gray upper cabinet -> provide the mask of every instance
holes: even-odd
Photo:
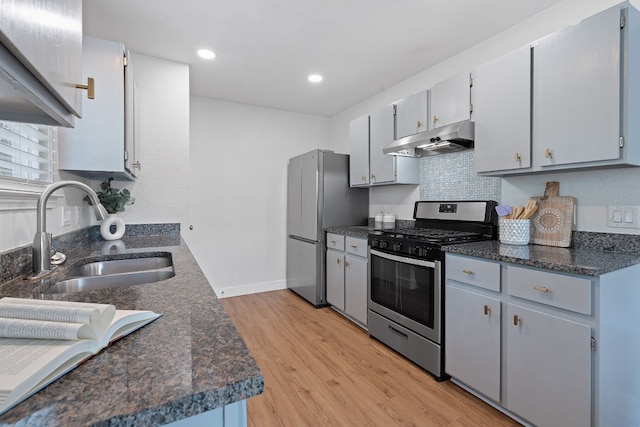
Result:
[[[77,120],[74,129],[59,129],[59,168],[92,178],[103,179],[108,175],[118,179],[135,179],[139,174],[140,162],[138,156],[136,108],[135,95],[135,83],[131,59],[122,43],[85,37],[83,49],[83,66],[85,78],[92,75],[95,79],[95,99],[84,99],[83,117]]]
[[[376,184],[393,182],[395,173],[394,156],[387,155],[383,153],[383,148],[388,144],[394,140],[394,104],[390,104],[370,113],[370,184]]]
[[[640,165],[640,121],[634,119],[640,112],[640,12],[626,2],[590,17],[577,24],[532,43],[532,55],[530,59],[524,48],[476,68],[474,87],[474,105],[476,171],[484,175],[495,175],[623,165]],[[527,82],[530,78],[530,98],[527,98]],[[527,68],[526,61],[531,60],[531,67]]]
[[[350,186],[369,186],[369,179],[369,127],[370,119],[368,114],[350,121]]]
[[[81,81],[82,35],[82,0],[0,0],[0,97],[0,119],[63,126],[74,126],[74,116],[81,116],[81,91],[76,88],[76,84],[87,84]],[[65,25],[50,25],[34,17],[47,16],[54,17]]]
[[[426,90],[402,99],[396,102],[396,139],[398,139],[428,130],[429,120],[428,108],[429,96],[429,91]]]
[[[619,8],[613,8],[582,21],[579,25],[560,31],[538,41],[534,49],[533,70],[533,115],[534,119],[533,138],[534,163],[542,168],[553,166],[620,159],[620,137],[620,68],[621,64],[620,47],[621,40],[620,13]]]
[[[398,184],[419,184],[419,159],[406,157],[387,155],[383,153],[384,146],[393,141],[395,136],[395,104],[389,104],[367,115],[352,120],[350,124],[350,186],[368,186]]]
[[[438,83],[432,87],[430,91],[431,103],[431,123],[429,129],[434,129],[443,126],[469,119],[471,118],[471,77],[469,72],[465,72]]]
[[[501,171],[507,173],[531,169],[531,47],[525,46],[517,50],[477,67],[474,74],[474,104],[475,138],[475,165],[477,173]]]

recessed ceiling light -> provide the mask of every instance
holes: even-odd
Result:
[[[324,78],[320,75],[317,74],[313,74],[308,76],[308,80],[313,83],[318,83],[322,81],[323,79]]]
[[[213,59],[217,56],[216,55],[213,51],[206,49],[201,49],[197,51],[198,56],[199,56],[204,59]]]

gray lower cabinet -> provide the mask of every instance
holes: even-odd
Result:
[[[168,424],[169,427],[210,427],[214,426],[221,427],[246,427],[247,423],[246,400],[241,400],[210,411],[206,412]]]
[[[366,327],[367,323],[367,271],[368,267],[367,254],[367,240],[359,238],[328,233],[327,238],[326,267],[327,301],[335,309],[360,325]]]
[[[640,275],[640,266],[635,265],[595,277],[579,276],[459,255],[447,254],[445,296],[445,370],[455,381],[520,421],[542,426],[593,426],[640,425],[640,367],[637,361],[640,356],[640,321],[636,315],[640,292],[637,280]]]

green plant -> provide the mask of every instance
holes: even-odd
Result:
[[[126,189],[120,190],[116,188],[112,188],[111,185],[112,177],[111,177],[101,183],[101,191],[96,192],[97,195],[102,205],[104,206],[108,213],[113,214],[117,212],[125,211],[125,205],[132,204],[135,202],[135,198],[132,197],[130,192]],[[84,198],[90,204],[92,204],[88,196]]]

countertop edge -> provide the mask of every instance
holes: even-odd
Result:
[[[28,425],[107,425],[112,426],[161,425],[203,413],[261,394],[264,390],[264,377],[182,237],[145,236],[123,240],[128,248],[122,253],[129,257],[137,257],[160,251],[171,253],[174,259],[176,276],[161,282],[85,293],[65,294],[60,299],[93,302],[109,302],[123,309],[148,309],[165,314],[159,320],[114,343],[76,368],[0,416],[0,426]],[[15,280],[15,286],[0,287],[0,296],[28,297],[37,287],[25,291],[25,284]],[[103,242],[95,242],[71,258],[102,258],[104,254]],[[85,399],[86,410],[75,411],[79,398]],[[22,295],[10,294],[19,288]],[[74,259],[68,259],[70,267]],[[117,371],[122,367],[126,372]]]

